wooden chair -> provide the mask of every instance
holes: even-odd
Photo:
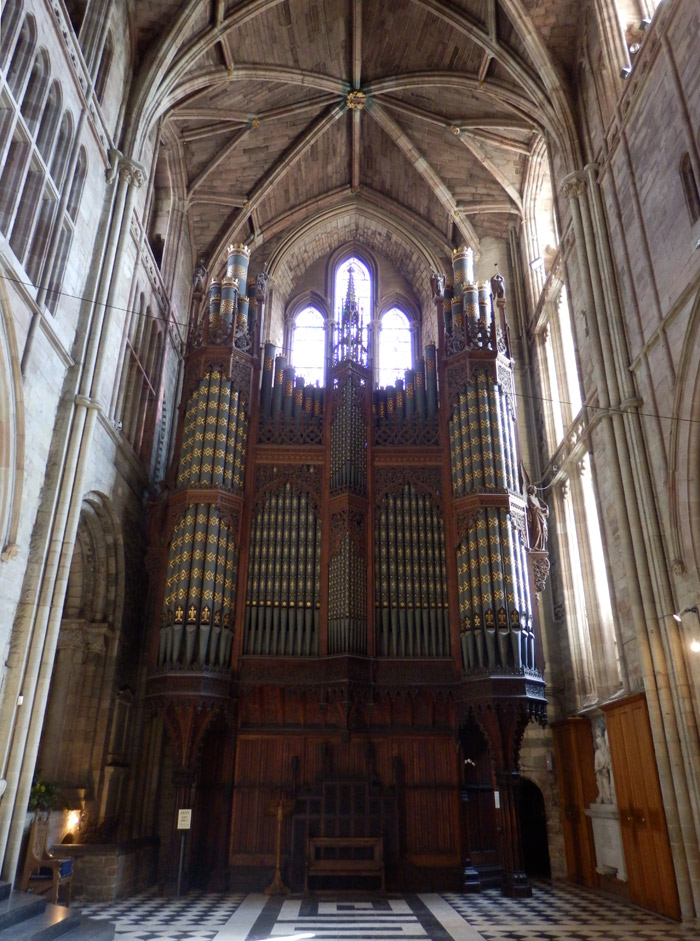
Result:
[[[52,856],[47,850],[47,845],[49,826],[49,816],[36,813],[31,825],[25,861],[20,886],[21,891],[29,890],[40,893],[52,890],[52,903],[57,904],[60,886],[66,885],[66,905],[70,906],[73,859],[68,857],[60,858]]]

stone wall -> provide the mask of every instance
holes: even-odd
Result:
[[[75,898],[91,901],[107,901],[132,896],[143,891],[155,882],[158,847],[158,841],[153,839],[142,839],[118,844],[76,844],[53,847],[52,852],[58,855],[71,856],[74,860],[72,891]]]

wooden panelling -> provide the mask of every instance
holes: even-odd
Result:
[[[592,731],[590,722],[583,718],[572,718],[552,724],[556,768],[558,778],[568,878],[594,888],[598,883],[592,828],[589,818],[585,816],[584,810],[597,799],[597,788],[594,771]]]
[[[631,901],[672,918],[680,919],[678,895],[645,697],[640,695],[604,708],[607,727],[624,850],[626,859]]]
[[[457,751],[452,735],[444,734],[409,736],[379,733],[375,736],[354,737],[349,743],[337,734],[297,734],[288,729],[283,733],[241,733],[238,740],[231,814],[230,865],[268,865],[274,860],[275,838],[274,819],[267,813],[270,802],[278,799],[280,792],[297,797],[297,804],[291,822],[283,828],[283,855],[292,851],[290,840],[294,829],[297,845],[301,839],[299,828],[311,819],[318,836],[339,826],[337,818],[343,807],[330,807],[319,790],[318,807],[313,803],[316,790],[334,781],[343,795],[343,781],[352,795],[363,782],[369,788],[368,795],[394,795],[396,809],[382,811],[387,820],[398,818],[397,837],[386,838],[387,864],[390,868],[406,857],[418,865],[444,867],[460,865],[460,811]],[[367,820],[355,819],[365,805],[355,800],[351,835],[375,836],[378,809],[367,799]],[[298,759],[296,780],[293,776],[293,758]],[[333,820],[323,818],[327,810]]]

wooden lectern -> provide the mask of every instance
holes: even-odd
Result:
[[[276,852],[276,864],[274,877],[270,885],[264,889],[266,895],[285,895],[290,894],[290,889],[284,884],[281,874],[281,834],[283,818],[293,812],[296,803],[294,799],[284,798],[280,795],[278,799],[269,801],[265,814],[277,817]]]

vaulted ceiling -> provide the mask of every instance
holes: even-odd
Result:
[[[158,172],[186,203],[195,253],[215,270],[229,241],[246,241],[262,261],[270,259],[279,245],[317,238],[321,219],[330,250],[334,230],[347,236],[349,219],[378,218],[404,247],[417,235],[437,258],[465,240],[477,249],[485,237],[507,238],[509,226],[520,223],[529,160],[544,136],[572,164],[578,152],[567,79],[574,66],[580,0],[244,0],[148,0],[131,8],[140,62],[132,94],[128,143],[137,158],[159,121],[162,157]]]

